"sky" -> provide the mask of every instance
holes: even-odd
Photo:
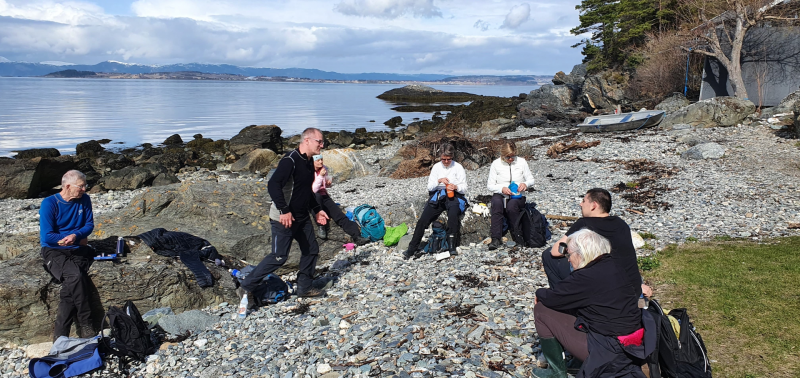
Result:
[[[577,0],[506,1],[502,0],[104,0],[82,1],[30,0],[0,0],[0,61],[57,62],[93,64],[108,60],[145,64],[205,63],[277,68],[308,68],[347,73],[377,72],[390,73],[430,73],[454,75],[551,75],[558,71],[568,71],[581,61],[580,49],[569,47],[582,39],[568,32],[578,24]]]

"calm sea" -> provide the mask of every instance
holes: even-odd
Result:
[[[250,124],[275,124],[282,128],[284,136],[295,134],[310,126],[326,130],[353,130],[362,127],[372,130],[388,130],[383,122],[399,114],[407,124],[414,118],[429,119],[430,113],[401,113],[390,110],[394,104],[377,99],[377,95],[402,85],[392,84],[352,84],[145,80],[9,78],[0,78],[0,156],[11,156],[15,150],[50,147],[58,148],[62,153],[74,153],[75,144],[92,139],[112,139],[107,148],[134,146],[143,143],[159,143],[176,132],[187,142],[197,133],[213,139],[230,138]],[[532,91],[537,86],[439,85],[433,85],[438,89],[508,97]]]

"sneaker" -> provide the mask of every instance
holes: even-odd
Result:
[[[502,245],[502,241],[499,239],[492,238],[492,240],[489,245],[488,248],[490,250],[495,250],[501,247]]]
[[[359,236],[358,236],[354,239],[354,243],[358,246],[362,246],[371,242],[370,239]]]
[[[321,297],[325,295],[326,294],[324,290],[317,289],[312,287],[305,291],[297,293],[299,297]]]

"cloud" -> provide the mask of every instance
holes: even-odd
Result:
[[[0,63],[9,62],[10,62],[10,60],[4,57],[0,56]]]
[[[529,20],[531,11],[530,5],[528,3],[524,3],[513,7],[507,15],[501,27],[509,29],[515,29],[524,23]]]
[[[473,27],[478,29],[482,31],[486,31],[488,30],[490,26],[488,22],[484,21],[479,19],[480,20],[477,20],[473,26]]]
[[[384,19],[394,19],[410,13],[414,16],[424,18],[442,17],[441,10],[433,4],[433,0],[343,0],[334,7],[336,11],[346,15],[366,17],[374,17]]]

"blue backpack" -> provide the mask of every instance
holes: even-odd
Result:
[[[437,253],[441,251],[445,251],[449,249],[449,244],[447,240],[447,231],[446,227],[442,222],[438,220],[432,223],[432,233],[429,238],[427,243],[423,249],[423,253],[431,254],[433,253]]]
[[[369,239],[373,242],[382,239],[386,232],[384,221],[373,206],[364,204],[355,208],[353,212],[355,220],[361,228],[361,236]]]

